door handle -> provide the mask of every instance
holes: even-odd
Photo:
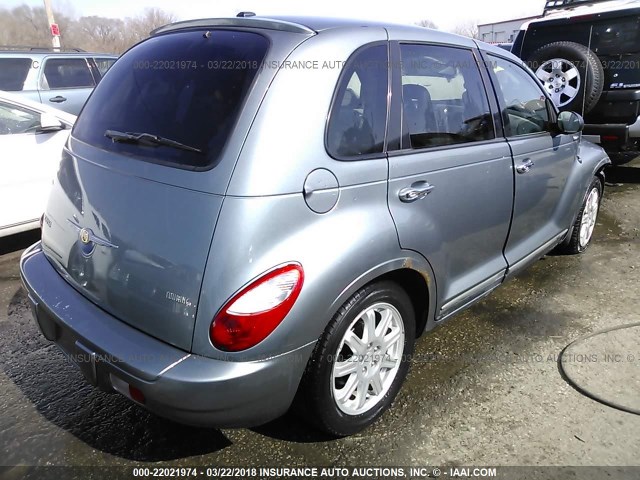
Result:
[[[427,182],[425,181],[414,182],[410,187],[403,188],[399,193],[399,197],[402,202],[407,203],[413,202],[417,200],[422,199],[432,192],[435,187]]]
[[[528,159],[525,161],[520,165],[516,167],[516,170],[519,174],[523,174],[529,172],[534,165],[534,164],[533,160]]]
[[[57,103],[61,103],[66,101],[67,99],[68,98],[59,95],[49,99],[50,102]]]

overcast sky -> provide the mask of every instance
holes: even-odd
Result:
[[[478,0],[394,0],[390,1],[362,0],[322,0],[313,2],[302,0],[114,0],[51,0],[55,9],[79,16],[92,15],[119,17],[135,16],[147,7],[158,7],[173,13],[181,20],[195,18],[233,16],[240,11],[253,11],[260,15],[299,15],[345,17],[382,20],[398,23],[415,23],[423,19],[433,20],[441,29],[451,29],[457,25],[470,21],[477,23],[485,23],[542,14],[544,0],[490,0],[485,2]],[[43,0],[2,0],[2,6],[9,7],[25,3],[32,6],[43,6]]]

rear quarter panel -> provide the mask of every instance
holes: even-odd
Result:
[[[193,342],[193,352],[201,355],[236,360],[251,360],[269,357],[293,350],[318,339],[345,296],[357,289],[367,277],[366,272],[384,270],[381,265],[401,256],[396,233],[386,205],[386,179],[364,185],[342,188],[337,205],[328,213],[321,215],[312,212],[307,206],[301,193],[264,197],[226,198],[216,229],[202,287]],[[291,312],[269,337],[258,345],[244,352],[229,354],[214,349],[209,339],[209,328],[216,313],[237,291],[267,270],[275,266],[295,260],[303,265],[305,276],[302,291]]]

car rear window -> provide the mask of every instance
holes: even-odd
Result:
[[[233,128],[245,98],[261,66],[270,43],[263,35],[244,31],[222,30],[194,30],[153,37],[129,51],[116,62],[89,99],[73,130],[73,135],[80,140],[103,149],[129,155],[146,161],[193,169],[208,168],[216,163]],[[109,130],[113,132],[151,135],[182,144],[185,148],[151,142],[115,141],[104,134]]]
[[[27,58],[0,58],[0,90],[9,91],[21,91],[30,68],[31,64],[31,59]]]

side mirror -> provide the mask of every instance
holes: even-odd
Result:
[[[40,125],[37,130],[39,132],[47,132],[60,130],[64,128],[63,124],[53,115],[49,113],[42,113],[40,117]]]
[[[574,134],[582,131],[584,127],[584,121],[581,115],[574,112],[567,111],[559,112],[557,123],[559,133],[566,134]]]

